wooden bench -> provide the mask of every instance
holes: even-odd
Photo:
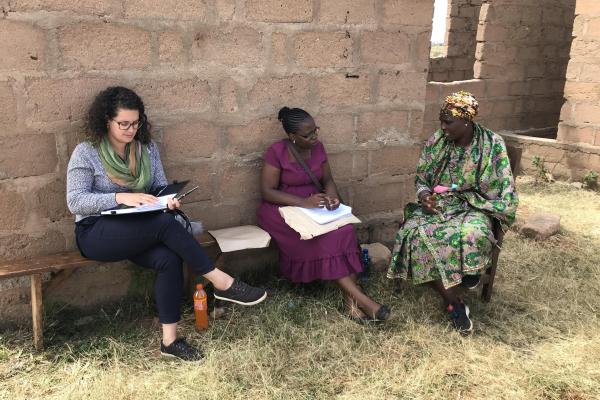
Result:
[[[62,273],[72,271],[81,267],[98,265],[104,263],[88,259],[80,255],[79,251],[70,251],[56,254],[11,261],[0,264],[0,279],[24,276],[30,276],[31,282],[31,295],[33,338],[34,346],[37,351],[43,349],[43,315],[42,274],[48,272]],[[218,245],[216,241],[209,233],[203,233],[195,237],[201,246],[205,248]]]

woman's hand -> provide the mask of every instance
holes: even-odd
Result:
[[[306,208],[323,208],[327,203],[326,199],[326,195],[322,193],[316,193],[307,198],[303,199],[302,204],[301,202],[301,207]]]
[[[339,207],[340,203],[340,200],[336,197],[326,196],[325,199],[326,204],[325,205],[327,209],[331,211],[335,210]]]
[[[168,199],[167,205],[170,210],[172,210],[180,208],[181,204],[179,200],[177,198],[173,197],[173,198]]]
[[[426,213],[431,214],[438,214],[439,212],[436,207],[436,194],[432,194],[427,192],[424,192],[423,194],[419,196],[420,201],[423,209]]]
[[[159,201],[155,196],[149,194],[141,193],[116,193],[115,197],[116,203],[134,207],[135,207],[147,204],[153,204]]]

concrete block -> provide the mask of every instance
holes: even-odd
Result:
[[[294,49],[296,62],[300,65],[306,67],[348,67],[353,65],[353,41],[349,32],[307,32],[297,34],[294,39]]]
[[[184,122],[164,127],[163,143],[165,151],[162,157],[166,162],[173,163],[179,163],[200,158],[208,158],[214,155],[219,146],[219,137],[220,133],[219,128],[207,122],[201,121],[187,120]]]
[[[271,37],[271,54],[272,62],[277,65],[287,65],[289,60],[289,56],[286,47],[287,35],[284,33],[273,33]]]
[[[185,20],[201,21],[205,20],[207,14],[208,8],[206,0],[163,0],[159,2],[151,0],[124,0],[125,18],[143,18],[162,19]]]
[[[274,114],[285,105],[296,106],[300,106],[308,102],[310,90],[310,86],[311,78],[305,75],[292,75],[281,77],[266,77],[259,79],[248,93],[248,107],[252,109],[265,109]]]
[[[420,153],[420,147],[416,146],[387,146],[381,149],[370,151],[370,160],[369,175],[382,175],[389,176],[411,174],[415,172]]]
[[[524,236],[540,240],[546,239],[560,231],[560,216],[552,214],[535,214],[527,219],[522,227],[521,226],[520,233]]]
[[[397,25],[413,25],[426,27],[430,28],[433,15],[433,6],[434,2],[430,1],[422,2],[423,1],[403,0],[383,0],[383,16],[382,21],[384,24]]]
[[[140,69],[149,66],[151,62],[151,36],[149,31],[135,27],[111,22],[99,23],[85,23],[64,26],[58,30],[59,49],[62,55],[61,59],[63,67],[77,69],[81,68],[88,69],[127,69]]]
[[[385,32],[383,31],[378,31],[374,32],[363,32],[361,39],[361,62],[369,64],[401,64],[410,62],[410,41],[408,36],[402,31]]]
[[[236,9],[236,0],[217,0],[215,3],[215,7],[218,17],[220,21],[230,21],[233,19]]]
[[[246,18],[251,21],[270,22],[311,22],[313,19],[313,0],[247,0],[245,4],[246,14]]]
[[[427,80],[427,76],[425,72],[393,71],[381,71],[379,74],[379,95],[378,102],[391,102],[403,104],[415,100],[421,102],[425,97]],[[410,92],[410,96],[405,95]]]
[[[272,143],[287,137],[281,125],[280,121],[277,120],[276,115],[251,121],[249,123],[239,126],[232,126],[227,129],[228,144],[226,149],[227,153],[232,155],[241,156],[252,153],[258,153],[262,155]]]
[[[61,232],[49,229],[32,234],[14,234],[0,235],[0,259],[7,260],[36,256],[46,254],[51,254],[67,250],[65,238]]]
[[[262,43],[263,33],[249,27],[240,26],[223,30],[219,30],[212,28],[205,28],[197,31],[193,39],[191,54],[193,61],[203,63],[212,63],[230,66],[252,65],[254,67],[262,64],[264,60],[263,47]]]
[[[37,189],[31,197],[33,201],[32,210],[43,219],[47,219],[52,222],[56,222],[71,216],[66,203],[66,177],[60,175],[60,178],[53,180]]]
[[[243,200],[245,202],[252,199],[260,199],[260,172],[262,168],[261,163],[256,163],[236,164],[230,163],[226,165],[221,165],[221,173],[218,179],[218,195],[223,200],[229,202],[233,199]]]
[[[400,110],[389,110],[391,111],[374,112],[370,112],[359,114],[358,119],[357,138],[358,142],[379,141],[385,142],[394,141],[406,142],[412,140],[407,136],[408,130],[408,111]]]
[[[50,11],[69,11],[77,14],[105,16],[119,16],[122,8],[120,0],[107,0],[103,1],[91,0],[10,0],[10,7],[11,11],[15,12]]]
[[[196,78],[195,79],[173,80],[162,80],[158,79],[141,81],[136,82],[133,88],[142,98],[150,115],[164,113],[180,112],[199,113],[206,112],[211,108],[210,91],[207,81]]]
[[[402,182],[395,182],[393,183],[384,183],[373,186],[369,186],[362,183],[354,185],[354,193],[352,197],[352,206],[357,216],[366,215],[379,212],[401,211],[408,200],[408,192],[406,183]]]
[[[17,119],[17,100],[11,85],[10,82],[0,82],[0,110],[3,110],[0,114],[0,127],[4,127],[9,128],[13,127],[16,123]],[[0,135],[4,135],[11,131],[9,129],[2,129]]]
[[[320,114],[314,117],[317,125],[320,127],[319,138],[324,144],[350,144],[354,142],[354,116],[351,114],[345,114],[336,113],[332,114]]]
[[[372,24],[376,22],[375,9],[375,0],[322,0],[319,19],[320,23],[333,24],[348,24],[355,25]]]
[[[162,65],[168,65],[175,68],[178,67],[182,67],[185,61],[185,55],[181,33],[174,31],[167,31],[165,32],[161,32],[159,36],[159,60]]]
[[[239,110],[237,86],[234,80],[227,78],[220,82],[219,91],[219,111],[223,113],[231,113],[236,112]]]
[[[317,83],[320,97],[322,105],[337,106],[357,106],[370,103],[372,101],[368,74],[364,72],[348,75],[344,74],[333,74],[322,76]]]
[[[213,190],[215,178],[215,162],[211,160],[209,161],[202,161],[188,162],[173,164],[164,164],[165,173],[169,181],[176,180],[180,181],[191,180],[187,190],[197,185],[201,187],[185,197],[184,203],[192,203],[200,201],[211,200],[214,195]]]
[[[31,71],[43,70],[46,66],[47,58],[46,50],[47,44],[45,32],[29,23],[13,21],[4,18],[0,20],[0,53],[0,70]]]
[[[575,13],[577,15],[589,15],[600,14],[600,3],[595,0],[577,0],[576,4]]]
[[[0,179],[23,177],[40,175],[55,172],[58,160],[55,138],[53,134],[23,134],[15,137],[0,137],[0,148],[2,148],[3,156],[0,160]],[[27,148],[27,152],[22,150]]]
[[[23,195],[5,187],[0,186],[0,211],[3,215],[2,220],[2,225],[0,228],[1,231],[16,231],[22,228],[28,215],[28,211],[25,205],[26,203],[25,199]]]

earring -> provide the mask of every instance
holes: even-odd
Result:
[[[468,123],[466,123],[465,125],[467,128],[468,124]]]
[[[295,138],[293,141],[293,144],[297,143],[296,142]]]

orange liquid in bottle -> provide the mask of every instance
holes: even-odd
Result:
[[[202,284],[197,284],[196,289],[197,289],[193,296],[194,302],[195,326],[197,330],[204,330],[208,328],[208,323],[207,296]]]

